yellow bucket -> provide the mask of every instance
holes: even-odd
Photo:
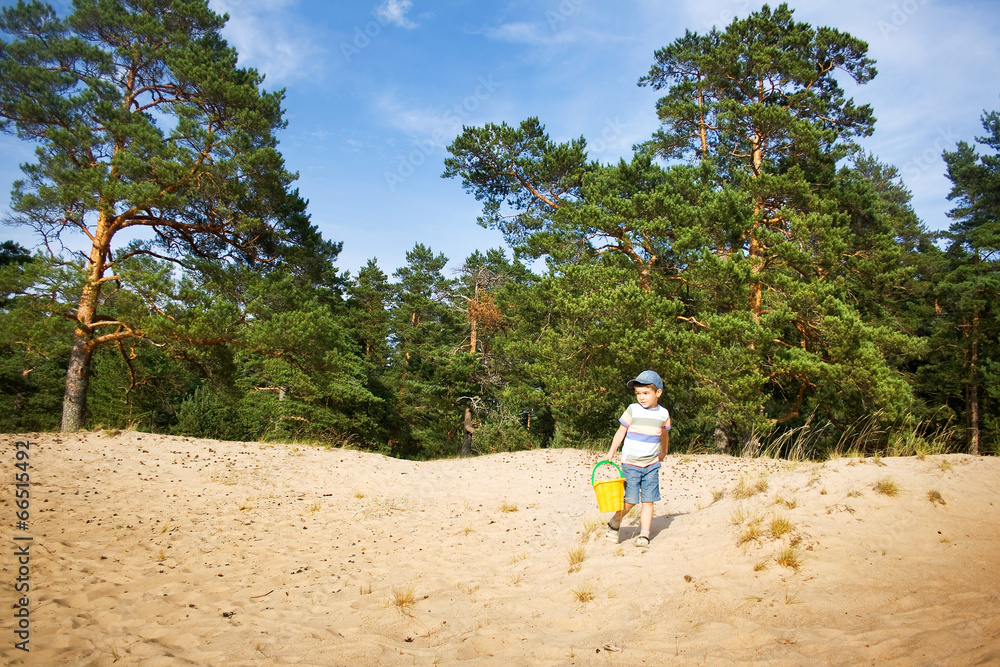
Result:
[[[624,508],[624,485],[625,481],[621,470],[617,464],[607,460],[597,462],[592,472],[592,483],[597,499],[600,512],[615,512]],[[598,468],[604,464],[610,464],[618,470],[621,478],[595,481],[594,477]]]

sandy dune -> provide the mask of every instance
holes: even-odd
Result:
[[[627,520],[620,545],[608,542],[589,481],[595,454],[572,450],[545,450],[421,464],[353,451],[286,445],[208,441],[128,432],[0,436],[0,526],[2,541],[0,663],[68,665],[315,665],[420,664],[935,665],[1000,664],[1000,460],[957,455],[898,459],[842,459],[820,464],[704,456],[670,456],[663,466],[651,547],[641,551],[630,542],[639,527]],[[30,654],[15,648],[17,562],[13,538],[30,536]],[[15,441],[30,438],[30,526],[19,530],[15,519]],[[571,573],[570,552],[583,545],[585,558]],[[874,490],[877,483],[898,489],[893,497]]]

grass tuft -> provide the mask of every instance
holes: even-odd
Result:
[[[732,492],[732,496],[737,499],[746,499],[758,494],[766,492],[768,488],[768,482],[766,477],[762,476],[753,481],[749,481],[745,477],[741,476],[736,486]]]
[[[580,545],[573,548],[568,551],[569,565],[569,573],[578,572],[581,568],[586,556],[586,549],[584,545]]]
[[[899,487],[891,477],[885,477],[876,482],[873,488],[877,493],[891,497],[896,497],[899,493]]]
[[[735,508],[730,515],[730,519],[733,525],[739,526],[746,522],[749,518],[749,513],[742,505]]]
[[[931,490],[927,492],[928,499],[931,503],[936,504],[945,505],[946,503],[941,494],[936,490]]]
[[[573,589],[572,591],[577,601],[581,603],[587,603],[593,601],[595,596],[592,586],[588,584],[578,589]]]
[[[801,561],[795,548],[790,546],[781,549],[777,554],[776,561],[780,566],[788,568],[797,571],[801,568]]]
[[[769,533],[774,539],[778,539],[794,530],[793,524],[785,517],[774,515],[771,520],[769,527]]]
[[[501,504],[498,508],[500,512],[507,513],[518,512],[518,505],[515,503],[510,503],[505,500]]]
[[[782,505],[789,509],[794,509],[798,506],[798,502],[796,498],[786,499],[781,496],[777,496],[774,501],[774,505]]]
[[[604,524],[599,518],[591,518],[584,521],[581,533],[581,540],[586,541],[599,533]]]
[[[761,526],[762,519],[759,517],[748,522],[742,533],[739,536],[737,543],[740,546],[752,541],[758,542],[763,534]]]
[[[398,587],[394,588],[390,598],[390,603],[403,613],[410,614],[415,606],[416,601],[415,588],[413,584],[409,584],[404,588]]]

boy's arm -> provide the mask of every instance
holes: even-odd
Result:
[[[614,435],[612,443],[607,455],[607,460],[612,462],[617,451],[624,439],[628,429],[624,424],[621,424],[615,435]]]
[[[660,449],[659,460],[662,461],[666,456],[668,452],[669,438],[669,430],[664,429],[661,431],[660,442]]]

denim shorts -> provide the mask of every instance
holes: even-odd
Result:
[[[636,504],[643,502],[655,502],[661,500],[659,488],[659,471],[662,463],[657,462],[647,467],[639,467],[627,464],[622,465],[625,480],[625,503]]]

